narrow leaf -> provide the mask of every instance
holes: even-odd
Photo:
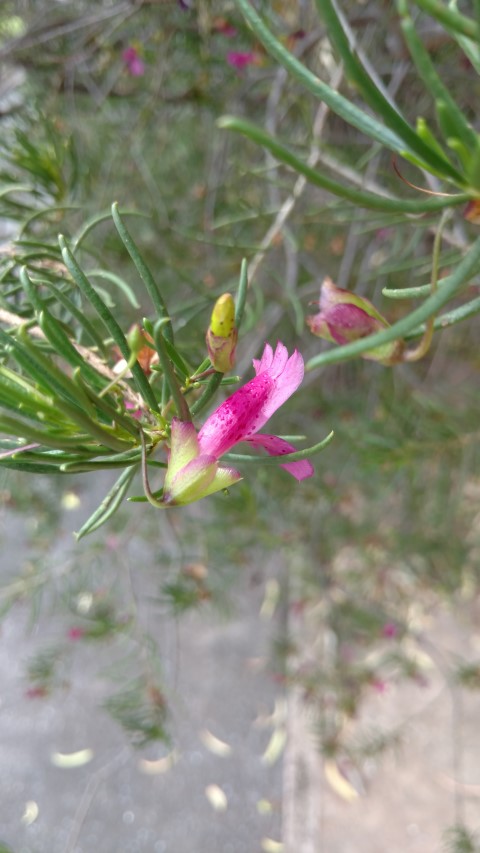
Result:
[[[300,83],[315,96],[325,103],[334,113],[351,125],[389,149],[398,153],[405,149],[405,142],[399,135],[365,112],[322,81],[290,53],[269,30],[248,0],[234,0],[235,4],[240,10],[251,27],[255,35],[269,53]]]
[[[451,117],[452,124],[456,127],[456,134],[469,147],[476,144],[476,134],[438,74],[434,64],[417,31],[409,14],[405,14],[402,18],[401,25],[410,54],[419,74],[423,81],[427,90],[434,98],[444,103]]]
[[[131,235],[125,225],[119,212],[117,203],[112,204],[112,215],[116,229],[138,272],[147,289],[158,319],[168,319],[169,315],[165,302],[151,272],[142,257]],[[165,335],[166,339],[173,343],[173,331],[170,321],[166,326]]]
[[[94,289],[81,269],[67,245],[64,237],[60,234],[59,241],[64,261],[70,273],[84,295],[101,318],[126,361],[129,361],[131,353],[124,333],[110,311]],[[158,411],[158,403],[145,375],[137,361],[132,367],[132,375],[139,392],[152,410]]]
[[[290,167],[296,172],[305,176],[311,183],[352,202],[361,207],[388,212],[400,212],[417,214],[434,211],[466,202],[470,197],[466,194],[453,194],[445,198],[407,200],[394,198],[385,198],[365,190],[357,190],[346,186],[328,177],[301,160],[288,148],[277,139],[271,136],[261,128],[246,120],[228,116],[224,116],[217,121],[219,127],[240,132],[253,141],[263,146],[268,150],[281,162]]]
[[[235,312],[235,325],[237,330],[240,328],[244,313],[247,296],[248,286],[248,265],[245,258],[242,260],[238,287],[237,290]]]
[[[125,469],[108,493],[100,505],[75,535],[77,540],[94,531],[107,522],[114,514],[121,504],[136,472],[137,466]]]
[[[414,0],[417,6],[430,15],[448,29],[472,39],[478,44],[480,40],[480,29],[478,23],[470,18],[450,8],[438,0]]]
[[[322,441],[310,447],[290,453],[276,456],[265,456],[228,453],[222,457],[222,461],[227,461],[237,463],[245,463],[260,464],[270,466],[277,466],[285,463],[303,460],[322,452],[334,438],[334,432],[332,431]]]
[[[316,0],[317,9],[325,21],[329,38],[337,49],[345,66],[347,75],[361,93],[367,104],[381,116],[386,125],[398,135],[412,151],[434,169],[458,182],[462,183],[462,176],[445,157],[441,156],[418,136],[396,108],[395,109],[375,84],[360,60],[359,56],[352,51],[343,26],[332,0]]]

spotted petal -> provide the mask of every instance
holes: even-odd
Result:
[[[198,439],[201,452],[219,457],[230,450],[235,444],[252,436],[261,428],[276,410],[291,396],[301,383],[304,372],[302,356],[296,351],[288,359],[288,352],[284,344],[278,343],[275,354],[267,343],[261,359],[253,362],[257,375],[245,385],[240,388],[211,414],[199,432]]]

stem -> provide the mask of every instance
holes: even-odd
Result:
[[[191,421],[192,419],[189,408],[184,396],[168,355],[163,336],[163,327],[165,324],[165,320],[160,319],[153,328],[155,345],[162,365],[164,376],[171,392],[179,418],[183,421]]]
[[[256,456],[243,454],[226,453],[222,459],[237,463],[243,462],[259,465],[275,466],[275,465],[304,460],[324,450],[334,437],[334,431],[331,431],[322,441],[310,447],[297,451],[281,455]]]
[[[433,337],[435,316],[433,314],[427,321],[423,336],[416,349],[404,351],[402,360],[405,362],[414,362],[419,360],[424,357],[430,348]],[[438,229],[435,235],[433,248],[432,261],[431,284],[431,295],[435,294],[437,290],[442,234],[448,218],[449,212],[445,211],[442,216]]]
[[[223,375],[222,373],[216,372],[211,378],[211,379],[200,398],[193,404],[190,410],[192,417],[196,417],[208,404],[218,389],[222,381]]]
[[[140,429],[140,435],[142,450],[141,465],[142,477],[142,481],[145,495],[149,503],[156,508],[165,508],[165,504],[157,500],[154,496],[151,490],[148,479],[147,451],[145,437],[143,431]]]
[[[235,316],[235,325],[238,331],[241,324],[243,317],[246,302],[248,286],[248,266],[245,257],[242,261],[236,301]]]
[[[435,331],[447,328],[465,320],[480,313],[480,296],[470,301],[447,313],[443,314],[435,319],[434,324]],[[407,339],[418,337],[424,333],[425,325],[412,330],[404,336]]]

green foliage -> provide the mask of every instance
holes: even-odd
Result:
[[[477,382],[480,245],[474,226],[462,218],[462,205],[478,198],[479,144],[474,109],[478,92],[477,21],[450,2],[381,3],[382,15],[366,26],[357,3],[268,4],[218,2],[185,15],[176,4],[138,4],[124,22],[113,4],[64,4],[64,24],[50,7],[42,34],[28,24],[36,4],[27,2],[0,50],[28,70],[22,109],[3,120],[0,213],[9,231],[0,256],[0,429],[5,504],[38,520],[27,536],[41,557],[2,590],[2,604],[34,596],[36,619],[42,594],[54,586],[56,611],[65,608],[80,641],[95,641],[99,659],[111,648],[118,654],[117,687],[105,706],[136,744],[168,740],[170,686],[157,671],[163,652],[146,630],[132,590],[120,588],[131,569],[105,549],[106,533],[84,539],[64,579],[57,579],[47,559],[61,515],[61,493],[71,474],[116,470],[104,500],[77,532],[78,540],[108,524],[124,544],[133,530],[155,553],[153,606],[174,617],[212,602],[228,609],[230,587],[247,562],[262,567],[271,557],[284,594],[282,612],[313,608],[316,638],[326,636],[333,653],[298,666],[299,645],[286,627],[278,628],[273,665],[286,687],[299,687],[314,713],[319,746],[326,756],[362,763],[402,743],[405,729],[361,726],[363,704],[390,685],[424,685],[422,658],[430,631],[412,626],[412,608],[446,606],[467,612],[478,583],[478,402],[471,391]],[[237,378],[211,374],[203,337],[217,295],[237,291],[237,326],[243,319],[238,370],[241,374],[265,341],[283,340],[305,353],[309,368],[305,389],[287,409],[292,431],[310,435],[336,433],[312,480],[288,491],[274,459],[224,496],[212,497],[207,510],[165,527],[150,507],[124,507],[138,471],[156,480],[173,412],[197,419]],[[304,318],[325,274],[377,303],[393,325],[375,338],[324,350],[305,333]],[[60,640],[37,653],[26,666],[33,699],[67,687],[68,664],[85,646]],[[422,338],[430,321],[436,330],[432,350],[420,365],[400,366],[389,372],[350,360],[386,340]],[[480,687],[477,662],[456,660],[446,675],[457,690]],[[159,359],[146,370],[129,329],[134,321],[152,336],[145,347]],[[127,75],[121,53],[129,43],[138,46],[147,71],[139,78]],[[457,826],[446,840],[449,850],[474,851],[479,845],[466,827]],[[239,73],[225,61],[230,48],[251,51],[256,60]],[[441,209],[452,209],[437,259],[431,257]],[[233,44],[214,27],[224,14],[238,31]],[[421,28],[433,22],[441,42],[432,46]],[[175,557],[165,550],[166,529],[177,537]],[[231,454],[247,476],[253,458]],[[328,23],[328,40],[315,41],[320,19]],[[85,613],[77,608],[81,590],[91,604]],[[405,184],[391,166],[391,151],[396,155]],[[333,82],[342,61],[348,78]],[[56,474],[43,487],[34,475]],[[112,372],[122,355],[128,371]],[[312,119],[323,115],[320,139]],[[415,183],[440,195],[418,194]]]
[[[456,825],[446,833],[444,844],[444,849],[450,853],[478,853],[479,847],[478,838],[463,825]]]
[[[112,716],[126,731],[135,746],[140,747],[150,742],[159,740],[168,743],[169,739],[167,731],[168,708],[166,700],[161,689],[156,683],[142,679],[137,680],[123,687],[121,691],[109,697],[104,704],[106,708]]]
[[[32,695],[44,696],[51,692],[55,687],[61,686],[63,680],[60,673],[62,665],[64,662],[64,650],[62,646],[56,646],[41,650],[28,661],[26,669],[26,677],[31,685]]]

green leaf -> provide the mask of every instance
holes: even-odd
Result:
[[[223,374],[217,372],[212,375],[203,393],[194,404],[190,407],[191,416],[196,417],[209,403],[222,383]]]
[[[285,463],[298,461],[310,458],[324,450],[334,438],[334,432],[332,431],[322,441],[310,447],[301,450],[286,454],[273,456],[245,455],[247,454],[228,453],[223,456],[221,460],[238,463],[243,463],[260,464],[270,466],[277,466]]]
[[[336,114],[351,125],[389,149],[399,153],[405,150],[405,140],[398,134],[357,107],[322,81],[294,57],[275,37],[269,30],[248,0],[234,0],[235,4],[240,10],[251,27],[255,35],[273,57],[300,83],[315,96],[325,103]],[[445,161],[450,174],[456,174],[452,167]],[[413,151],[417,150],[418,146],[414,147]],[[443,162],[440,167],[444,169]]]
[[[237,330],[240,328],[244,313],[248,289],[248,265],[245,258],[242,260],[238,287],[237,290],[235,312],[235,325]]]
[[[440,23],[447,29],[465,36],[473,40],[478,44],[480,40],[480,28],[477,22],[453,9],[450,8],[438,0],[414,0],[415,4],[430,15]]]
[[[344,64],[347,75],[362,95],[368,105],[381,116],[385,124],[401,138],[409,149],[437,172],[458,182],[462,183],[462,176],[452,165],[445,156],[441,156],[436,149],[429,146],[411,127],[397,109],[393,107],[382,92],[375,84],[360,60],[359,56],[352,51],[342,23],[331,0],[316,0],[316,6],[326,25],[328,36],[338,51]]]
[[[139,466],[134,466],[125,469],[110,490],[100,505],[75,535],[77,540],[96,530],[110,519],[118,509],[122,502],[133,478]]]
[[[466,202],[471,197],[467,194],[456,194],[443,198],[407,200],[392,198],[386,198],[367,191],[350,188],[328,177],[302,161],[288,148],[277,139],[271,136],[262,129],[248,121],[228,116],[224,116],[219,119],[217,123],[219,127],[240,132],[253,141],[263,146],[273,154],[278,160],[306,177],[311,183],[352,202],[361,207],[388,212],[421,213],[434,211]]]
[[[59,241],[64,261],[70,273],[84,295],[98,314],[120,350],[123,357],[128,363],[131,353],[125,335],[110,311],[94,289],[81,269],[67,245],[64,237],[60,234]],[[158,403],[145,375],[137,360],[132,367],[132,375],[139,392],[149,407],[155,411],[159,411]]]
[[[445,138],[455,135],[462,139],[468,148],[475,144],[476,134],[438,74],[434,64],[417,31],[409,14],[404,14],[402,18],[401,25],[408,48],[413,61],[426,89],[436,101],[441,101],[448,113],[451,124],[455,129],[455,134],[447,132]]]
[[[112,216],[111,209],[93,217],[83,226],[81,230],[76,236],[73,241],[73,245],[74,251],[77,251],[88,235],[97,225],[110,220]],[[129,210],[122,211],[122,216],[132,216],[148,218],[147,215],[139,211]]]
[[[191,375],[191,370],[176,347],[165,338],[163,339],[168,357],[175,366],[182,380],[184,381]]]
[[[155,281],[151,272],[142,257],[130,233],[126,227],[119,212],[117,203],[112,204],[112,215],[115,226],[123,243],[129,254],[148,292],[158,319],[169,319],[168,311],[158,286]],[[170,322],[168,322],[165,331],[165,337],[168,341],[173,342],[173,330]]]
[[[98,269],[89,270],[89,276],[94,278],[97,277],[110,281],[118,287],[125,295],[132,306],[137,310],[141,307],[132,288],[119,276],[109,271]]]
[[[103,340],[85,314],[85,310],[81,310],[77,306],[60,288],[57,281],[51,281],[47,279],[36,279],[31,279],[34,284],[40,284],[46,286],[52,291],[55,300],[59,302],[68,311],[91,340],[94,345],[97,346],[101,354],[106,356],[106,348]]]
[[[167,327],[164,319],[160,319],[154,324],[153,331],[154,342],[158,353],[163,370],[164,376],[170,390],[177,412],[179,418],[183,421],[192,421],[188,404],[184,396],[179,382],[167,353],[166,345],[166,340],[163,336],[163,329]]]
[[[34,344],[29,337],[25,327],[20,327],[17,332],[17,337],[10,336],[0,328],[0,340],[6,347],[11,349],[15,359],[27,374],[47,393],[75,408],[82,414],[86,410],[90,415],[94,414],[91,404],[85,396],[83,392],[79,392],[71,379],[64,374],[50,358],[41,352],[39,346]]]
[[[447,328],[474,316],[480,313],[480,297],[476,298],[434,319],[434,326],[435,330],[441,330]],[[406,340],[422,336],[425,331],[425,323],[405,334]]]
[[[87,444],[91,439],[90,435],[86,434],[79,434],[69,436],[52,431],[38,429],[30,424],[17,418],[6,415],[0,412],[0,432],[28,440],[28,442],[32,442],[56,448],[77,448],[83,444]]]
[[[0,327],[0,341],[5,341],[12,349],[18,363],[34,380],[39,382],[41,388],[47,389],[54,397],[56,407],[70,420],[88,433],[93,439],[115,451],[122,451],[129,448],[129,444],[115,436],[110,429],[103,427],[94,420],[95,413],[89,400],[84,391],[59,370],[52,360],[41,353],[28,337],[24,328],[20,329],[18,333],[19,341],[7,335]]]

